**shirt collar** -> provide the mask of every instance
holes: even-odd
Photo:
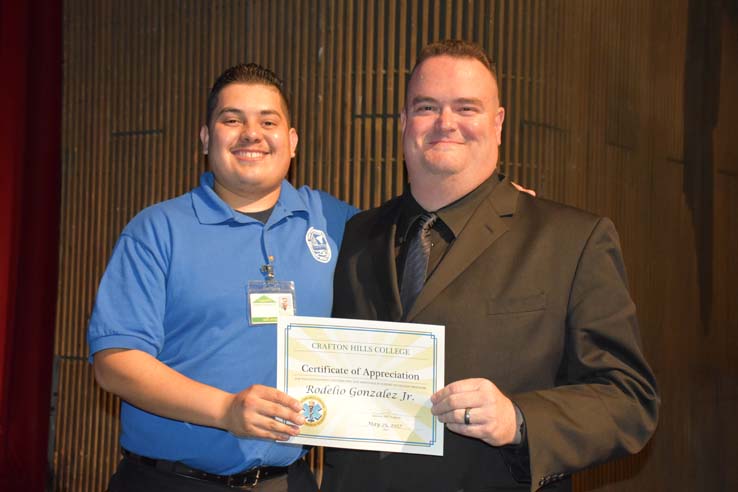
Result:
[[[257,220],[235,211],[217,195],[214,189],[214,176],[211,171],[201,174],[200,185],[191,192],[193,208],[198,221],[203,224],[216,224],[232,222],[241,223],[259,223]],[[283,180],[281,184],[280,196],[266,225],[275,223],[286,217],[298,212],[308,213],[308,207],[298,191],[287,181]]]
[[[495,170],[493,174],[473,190],[466,195],[440,209],[435,212],[439,218],[452,232],[454,237],[458,237],[474,211],[504,177]],[[398,223],[398,238],[403,242],[412,226],[418,216],[427,212],[416,202],[408,187],[403,196]]]

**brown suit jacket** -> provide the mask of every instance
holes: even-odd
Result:
[[[567,206],[519,193],[506,179],[498,184],[474,213],[426,284],[406,320],[412,322],[446,325],[446,382],[475,377],[489,378],[520,407],[526,420],[529,455],[510,447],[499,448],[446,431],[444,457],[337,450],[327,450],[323,491],[418,491],[535,490],[546,486],[559,490],[568,489],[571,472],[641,449],[656,429],[659,401],[654,377],[642,354],[635,307],[630,297],[617,234],[610,221]],[[356,215],[347,225],[334,280],[334,317],[395,321],[403,318],[395,267],[394,242],[400,199],[393,199],[376,209]]]

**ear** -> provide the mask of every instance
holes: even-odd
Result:
[[[207,125],[203,125],[200,130],[200,139],[202,143],[203,149],[203,155],[207,155],[208,153],[209,139],[209,131]]]
[[[293,158],[295,158],[297,145],[299,140],[297,132],[294,128],[290,128],[289,133],[289,139],[291,154],[289,155]]]
[[[498,146],[501,145],[502,141],[501,135],[505,116],[505,111],[503,107],[499,107],[496,114],[494,118],[495,130],[496,137]]]
[[[401,111],[400,117],[401,127],[402,132],[404,133],[406,124],[406,110],[403,106],[403,108]]]

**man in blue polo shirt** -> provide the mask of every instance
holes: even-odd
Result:
[[[202,175],[200,186],[185,195],[151,206],[137,215],[122,232],[101,282],[87,334],[98,384],[121,397],[121,442],[124,458],[110,483],[110,491],[210,491],[237,486],[259,491],[310,490],[318,490],[302,456],[305,452],[300,446],[279,443],[297,434],[304,421],[297,401],[274,388],[276,381],[276,317],[283,314],[330,316],[333,273],[346,222],[357,210],[323,192],[304,187],[296,191],[285,179],[299,137],[290,124],[289,104],[277,76],[254,63],[230,68],[215,83],[208,98],[207,123],[199,132],[212,172]]]

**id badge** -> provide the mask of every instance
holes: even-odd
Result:
[[[276,324],[279,316],[292,316],[296,314],[295,293],[294,281],[281,281],[273,280],[261,281],[253,280],[248,282],[248,297],[250,317],[249,321],[251,325],[272,324]]]

